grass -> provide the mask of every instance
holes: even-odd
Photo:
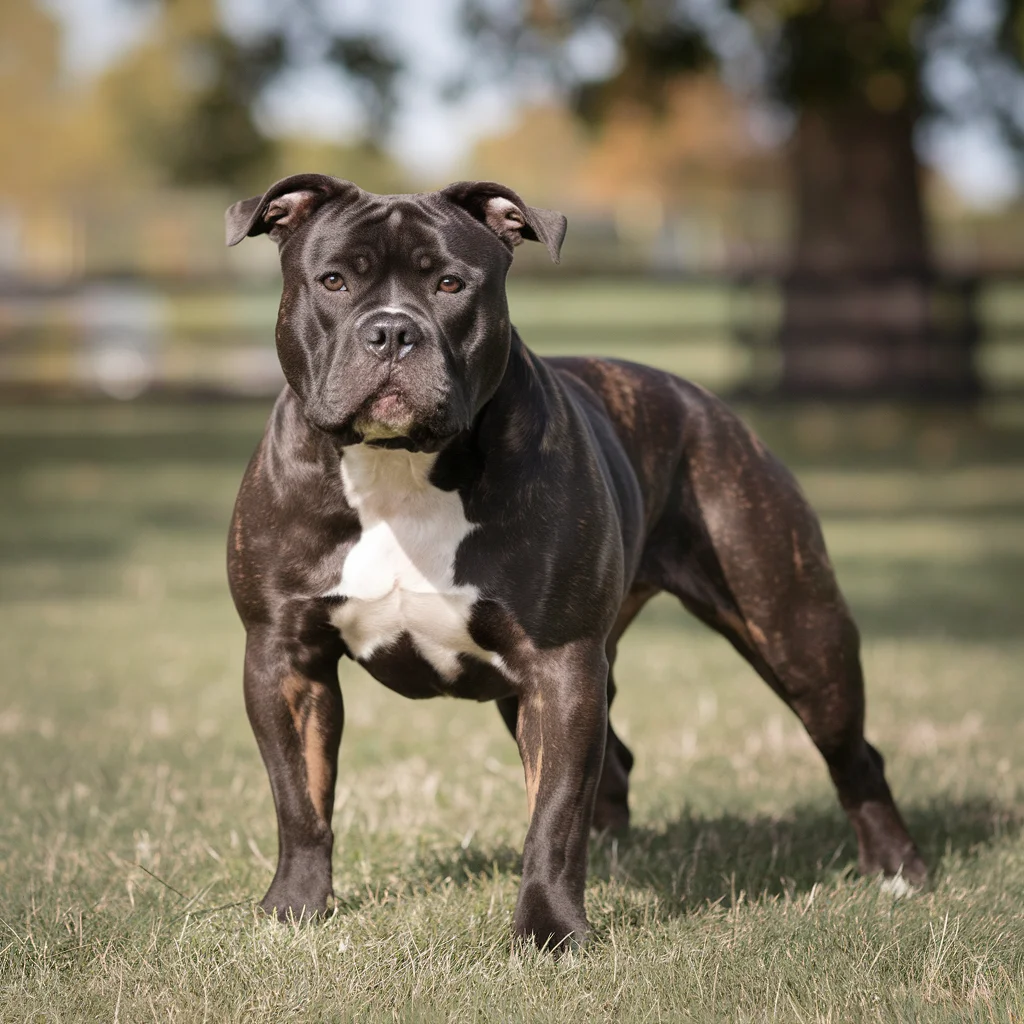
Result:
[[[0,409],[0,1021],[472,1020],[1019,1021],[1024,1015],[1024,638],[1024,477],[1019,433],[934,412],[925,420],[884,408],[839,418],[821,409],[761,416],[761,430],[792,462],[823,517],[835,563],[865,633],[870,735],[887,756],[891,782],[936,877],[932,891],[898,900],[854,873],[855,846],[820,762],[796,721],[725,643],[658,600],[631,631],[620,655],[615,723],[637,753],[631,838],[594,843],[586,902],[595,937],[588,949],[556,961],[509,941],[526,812],[516,748],[491,707],[444,701],[406,703],[350,665],[341,670],[348,714],[335,813],[337,914],[319,927],[273,926],[252,910],[270,880],[276,839],[269,787],[243,712],[240,682],[242,636],[223,583],[223,540],[234,491],[267,410],[256,406],[98,406]]]

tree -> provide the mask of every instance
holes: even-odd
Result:
[[[1024,1],[1006,0],[971,5],[959,0],[546,0],[517,3],[465,0],[465,22],[487,55],[480,66],[499,60],[542,68],[570,96],[580,117],[598,123],[623,100],[659,109],[673,80],[715,64],[741,88],[784,106],[793,114],[789,180],[795,224],[790,263],[784,282],[781,391],[792,394],[888,394],[924,397],[963,397],[976,392],[970,307],[940,282],[932,259],[922,201],[914,132],[942,121],[984,116],[1000,126],[1008,140],[1018,141],[1024,127],[1020,114]],[[616,53],[605,72],[592,79],[577,55],[586,47],[600,53],[602,46]],[[948,89],[949,73],[955,72],[959,89]]]
[[[272,17],[244,38],[229,33],[221,23],[215,0],[161,0],[158,24],[151,41],[135,50],[109,77],[109,85],[132,128],[133,137],[170,183],[182,185],[226,185],[240,190],[263,187],[276,165],[276,146],[258,126],[259,103],[269,88],[291,69],[320,62],[337,70],[355,86],[365,109],[370,148],[387,132],[394,106],[394,81],[401,66],[384,41],[364,32],[337,30],[316,0],[288,0],[266,8]]]
[[[0,4],[0,134],[7,141],[0,164],[0,204],[10,203],[34,210],[56,206],[108,179],[125,156],[118,145],[115,121],[89,90],[81,88],[62,68],[59,27],[49,13],[31,4]]]

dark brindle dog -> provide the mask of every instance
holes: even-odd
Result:
[[[858,839],[860,869],[922,882],[927,872],[891,798],[881,757],[863,737],[864,699],[857,630],[835,580],[818,524],[792,476],[721,402],[699,387],[656,369],[607,359],[537,359],[511,327],[504,285],[514,246],[524,239],[541,241],[556,261],[566,226],[562,215],[529,207],[510,188],[487,182],[459,183],[435,193],[380,197],[328,176],[308,174],[288,178],[227,211],[228,243],[267,232],[279,245],[284,285],[275,339],[287,383],[242,484],[231,530],[229,566],[232,593],[246,628],[245,693],[247,710],[268,770],[278,817],[280,863],[262,906],[278,916],[321,914],[331,894],[332,806],[344,711],[336,672],[340,656],[352,657],[389,688],[412,698],[452,696],[496,703],[523,756],[530,816],[514,928],[543,946],[586,937],[584,891],[589,832],[628,824],[627,783],[633,757],[608,723],[617,641],[648,599],[663,589],[731,643],[799,717],[822,754]]]

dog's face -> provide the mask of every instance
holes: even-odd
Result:
[[[512,337],[504,285],[514,246],[524,239],[542,240],[556,261],[565,231],[565,217],[529,207],[511,190],[491,182],[462,182],[435,193],[386,197],[367,193],[351,183],[321,175],[306,174],[281,180],[262,196],[235,203],[226,213],[228,245],[267,232],[279,245],[284,285],[276,332],[279,357],[288,384],[303,403],[307,419],[345,444],[360,443],[434,451],[465,429],[494,392],[504,373]]]

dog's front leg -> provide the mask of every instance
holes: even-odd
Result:
[[[520,695],[516,735],[525,771],[530,824],[524,846],[522,881],[514,919],[516,934],[531,938],[542,948],[584,941],[588,931],[584,902],[589,836],[597,787],[601,775],[607,726],[607,664],[603,644],[584,644],[537,653],[528,685]]]
[[[300,662],[293,656],[294,646],[270,629],[251,630],[247,638],[245,664],[245,704],[269,776],[278,818],[278,867],[270,887],[260,906],[280,919],[310,917],[325,913],[332,892],[331,871],[333,836],[331,828],[338,751],[343,727],[343,706],[338,684],[336,651],[303,649]]]

